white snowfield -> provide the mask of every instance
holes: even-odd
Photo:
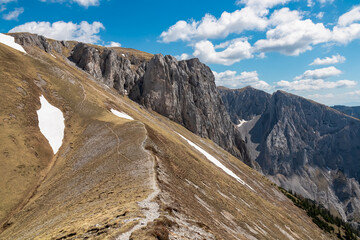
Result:
[[[180,137],[187,141],[189,145],[190,145],[200,152],[201,153],[210,161],[215,165],[220,168],[226,173],[237,180],[239,182],[253,191],[256,192],[253,188],[246,183],[234,173],[213,156],[189,140],[185,138],[185,137],[178,133],[177,133]]]
[[[20,45],[16,43],[15,42],[14,37],[0,33],[0,43],[4,44],[8,46],[24,53],[26,53],[26,52],[21,45]]]
[[[53,150],[54,154],[56,154],[60,147],[61,147],[64,135],[64,131],[65,127],[64,118],[62,111],[52,105],[46,100],[44,96],[41,96],[40,99],[41,104],[41,108],[37,112],[39,123],[39,127],[41,132],[45,137],[48,141]]]
[[[240,119],[239,120],[239,124],[237,126],[239,127],[243,124],[247,122],[246,120]]]
[[[132,117],[123,112],[118,111],[113,109],[111,109],[111,112],[118,117],[130,120],[134,120]]]

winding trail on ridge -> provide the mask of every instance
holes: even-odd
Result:
[[[160,189],[157,184],[156,167],[156,161],[157,161],[156,157],[152,155],[149,151],[144,148],[144,145],[148,137],[146,128],[144,126],[146,133],[146,137],[143,142],[142,145],[143,150],[148,153],[152,161],[152,165],[149,169],[149,179],[150,181],[149,186],[153,191],[147,198],[142,201],[138,202],[138,206],[142,208],[142,213],[144,214],[145,218],[140,219],[137,225],[136,225],[129,231],[122,234],[115,239],[117,240],[129,240],[132,233],[140,229],[141,228],[146,227],[148,223],[152,222],[156,219],[160,217],[159,210],[159,204],[155,200],[159,193],[160,193]]]

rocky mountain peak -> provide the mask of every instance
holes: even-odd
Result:
[[[222,98],[234,100],[230,104],[226,104],[228,111],[238,118],[245,116],[258,115],[258,117],[252,119],[239,127],[240,130],[246,138],[247,146],[253,160],[258,169],[279,185],[319,202],[344,218],[358,223],[360,212],[353,206],[360,206],[357,192],[359,187],[360,165],[359,159],[360,153],[360,121],[321,104],[283,91],[277,91],[271,95],[261,94],[248,95],[248,91],[220,91]],[[266,103],[263,112],[253,106],[253,102]],[[236,108],[240,104],[248,107]],[[238,113],[233,110],[237,109]]]
[[[256,116],[262,114],[266,109],[270,99],[271,95],[263,91],[255,89],[249,86],[241,89],[230,89],[222,87],[218,87],[218,90],[227,109],[230,115],[231,119],[233,123],[238,124],[240,120],[246,120],[246,121],[250,120]]]

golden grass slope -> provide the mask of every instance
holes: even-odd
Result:
[[[305,214],[291,203],[271,182],[207,139],[202,139],[164,117],[143,108],[125,97],[120,96],[114,91],[96,82],[88,75],[59,55],[55,58],[39,49],[26,49],[30,55],[25,55],[0,44],[1,96],[1,122],[0,199],[2,228],[0,232],[0,239],[116,239],[135,227],[136,231],[131,232],[132,239],[328,239]],[[51,104],[62,110],[65,116],[65,137],[59,152],[53,156],[49,145],[38,129],[36,111],[40,106],[39,97],[42,93]],[[176,131],[214,156],[251,186],[255,192],[244,186],[215,166],[179,136]],[[116,117],[110,112],[111,108],[127,113],[136,120],[130,121]],[[154,191],[154,176],[160,192],[154,200],[146,200]],[[158,213],[160,217],[150,223],[145,221],[147,215]]]

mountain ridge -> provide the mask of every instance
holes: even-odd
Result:
[[[329,107],[301,97],[281,91],[273,93],[266,104],[266,109],[255,118],[243,124],[239,128],[243,135],[252,159],[252,165],[280,186],[321,203],[336,215],[337,211],[342,218],[358,226],[359,220],[359,215],[357,211],[359,203],[358,194],[359,185],[358,160],[359,152],[360,121]],[[223,98],[229,98],[229,95],[236,96],[244,91],[220,90]],[[258,90],[252,95],[256,99],[263,99],[263,92]],[[227,105],[228,111],[233,111],[234,105]],[[244,102],[235,102],[232,104],[251,104]],[[257,111],[256,107],[253,112]]]
[[[203,139],[157,113],[147,109],[100,82],[55,52],[47,53],[38,48],[25,46],[26,55],[0,44],[0,59],[5,62],[0,68],[4,74],[0,76],[4,93],[2,101],[1,119],[9,118],[0,127],[4,136],[1,147],[2,152],[7,151],[7,163],[13,162],[18,165],[3,164],[0,170],[11,173],[13,179],[19,179],[24,172],[12,171],[22,164],[26,170],[24,178],[28,180],[31,174],[35,180],[30,185],[40,183],[31,193],[31,197],[23,205],[8,216],[0,232],[0,238],[7,239],[76,239],[80,238],[107,239],[121,238],[129,233],[132,239],[182,239],[196,236],[200,239],[276,239],[290,237],[296,239],[328,239],[328,235],[322,233],[305,213],[296,207],[269,181],[208,139]],[[40,151],[51,152],[50,146],[40,134],[36,114],[42,95],[65,114],[65,132],[63,144],[56,155],[45,155]],[[180,137],[178,133],[217,159],[256,191],[252,191],[209,161],[203,154]],[[35,155],[32,141],[28,141],[19,148],[14,142],[23,142],[24,136],[20,131],[33,129],[33,141],[38,141],[39,153]],[[39,156],[44,158],[44,168],[30,170],[31,164],[24,160],[35,161]],[[124,112],[136,120],[124,119],[114,115],[111,109]],[[23,186],[12,184],[6,180],[1,182],[7,186],[1,190]],[[22,154],[30,151],[29,158],[16,158],[16,153]],[[160,192],[157,196],[153,184],[154,175]],[[10,198],[10,194],[0,194],[1,201]],[[39,181],[39,172],[44,177]],[[6,130],[14,131],[10,136]],[[22,201],[21,197],[12,202]]]

